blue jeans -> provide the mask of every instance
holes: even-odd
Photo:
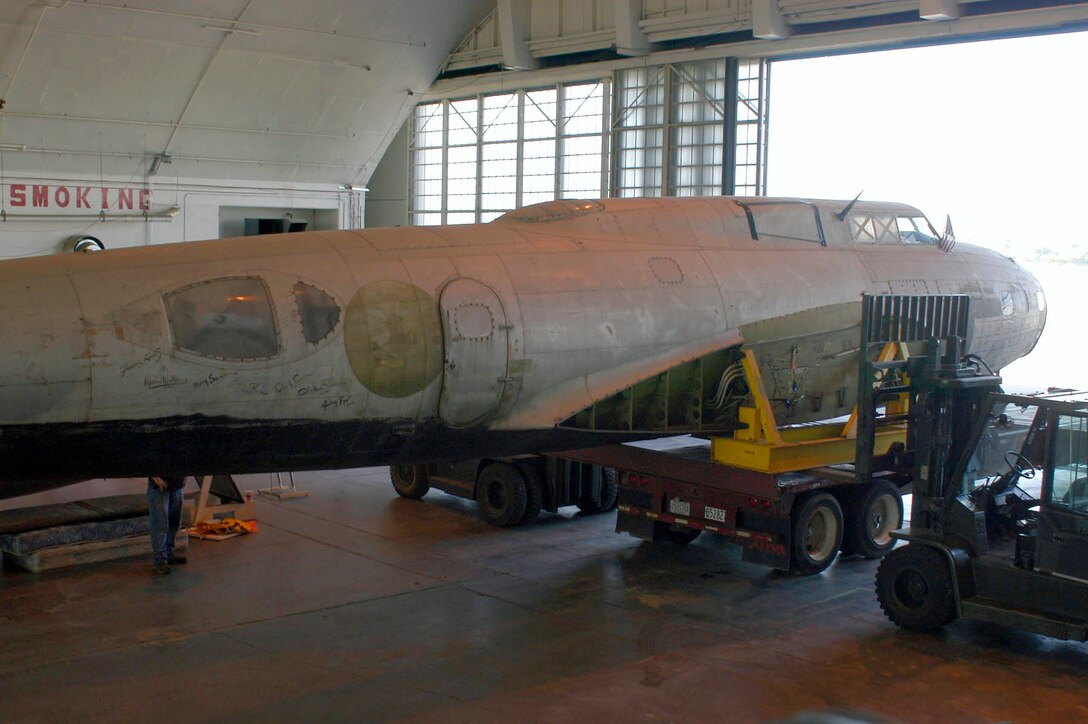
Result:
[[[175,539],[180,526],[183,501],[183,486],[172,490],[170,485],[166,490],[162,490],[153,483],[149,481],[147,493],[149,509],[149,525],[154,564],[167,563],[174,554]]]

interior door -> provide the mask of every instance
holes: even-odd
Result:
[[[444,365],[442,389],[439,406],[439,416],[448,426],[463,427],[482,422],[496,412],[507,384],[509,352],[509,328],[504,308],[498,296],[490,287],[474,279],[460,278],[448,283],[441,292],[440,300],[444,346]]]

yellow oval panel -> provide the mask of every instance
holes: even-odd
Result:
[[[354,374],[367,389],[382,397],[401,398],[422,391],[440,373],[442,362],[442,335],[433,298],[423,290],[411,284],[395,281],[377,281],[362,287],[351,300],[346,311],[344,333],[346,352]]]

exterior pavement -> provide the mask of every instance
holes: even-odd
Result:
[[[644,543],[613,531],[614,513],[585,517],[572,507],[524,528],[501,530],[485,525],[472,503],[433,491],[422,501],[402,500],[392,491],[385,468],[296,474],[294,478],[311,496],[292,500],[257,499],[259,534],[221,542],[192,540],[188,564],[161,578],[150,577],[150,557],[35,575],[5,567],[0,577],[0,722],[104,721],[650,721],[768,721],[798,717],[801,712],[846,712],[865,720],[923,722],[1088,721],[1088,646],[959,621],[935,636],[899,631],[883,617],[872,592],[876,561],[840,560],[821,576],[789,577],[741,562],[738,548],[705,534],[689,547]],[[241,479],[244,489],[268,485],[266,475]]]

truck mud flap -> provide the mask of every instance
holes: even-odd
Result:
[[[738,535],[742,536],[747,532],[749,537],[733,539],[743,546],[743,561],[767,566],[784,571],[789,571],[791,567],[791,528],[789,516],[770,515],[748,512],[745,517],[746,531],[738,531]]]
[[[780,541],[771,542],[761,538],[751,538],[744,541],[742,559],[747,562],[768,566],[778,570],[790,571],[790,561],[788,537]]]
[[[622,510],[617,512],[616,527],[616,532],[623,533],[627,533],[634,537],[647,541],[654,541],[654,521],[644,515],[624,513]]]

